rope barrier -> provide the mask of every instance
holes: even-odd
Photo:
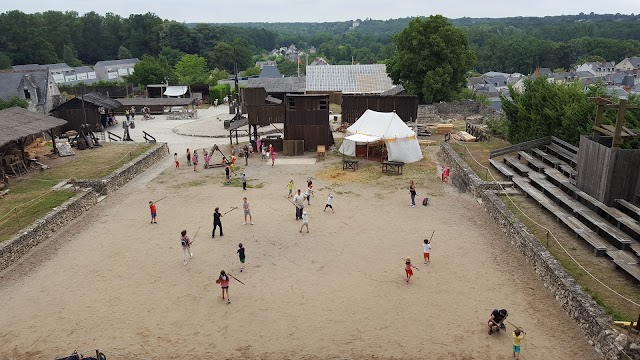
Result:
[[[604,287],[616,295],[634,305],[640,308],[640,304],[630,299],[619,293],[604,283],[599,279],[591,273],[570,254],[566,249],[559,241],[556,237],[551,230],[540,224],[527,215],[524,211],[517,206],[506,191],[503,185],[499,184],[499,182],[494,176],[488,167],[485,166],[476,160],[473,156],[466,144],[461,143],[456,141],[456,144],[464,146],[466,150],[474,161],[479,165],[487,170],[487,172],[496,183],[498,183],[500,187],[506,196],[513,205],[521,213],[529,220],[533,223],[549,233],[554,240],[576,265],[577,265],[586,273],[597,282]]]

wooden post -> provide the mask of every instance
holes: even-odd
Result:
[[[549,245],[549,232],[547,229],[546,236],[546,246],[548,249]]]
[[[613,147],[618,148],[622,145],[623,142],[621,134],[624,123],[624,116],[628,101],[622,98],[619,103],[618,111],[617,113],[615,129],[613,141]]]

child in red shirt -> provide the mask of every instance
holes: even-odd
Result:
[[[217,284],[220,284],[222,291],[222,298],[224,301],[225,297],[225,290],[227,296],[228,304],[230,304],[230,300],[228,290],[229,289],[230,275],[227,275],[224,270],[222,270],[217,280],[216,281]]]
[[[410,281],[410,279],[413,275],[412,267],[413,268],[415,268],[416,267],[411,264],[411,259],[412,258],[409,257],[405,258],[405,265],[406,279],[407,285]]]
[[[151,224],[157,224],[156,220],[157,212],[156,205],[152,202],[154,201],[149,201],[149,206],[151,214]]]
[[[174,153],[175,168],[179,168],[179,162],[177,153]]]

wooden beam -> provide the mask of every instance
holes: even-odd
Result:
[[[628,103],[624,98],[619,101],[619,106],[616,119],[615,132],[613,140],[613,147],[618,148],[622,145],[623,142],[621,134],[624,123],[624,116]]]

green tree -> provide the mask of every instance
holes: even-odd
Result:
[[[28,103],[26,100],[18,98],[19,97],[14,97],[6,100],[0,98],[0,110],[18,106],[26,109],[28,107]]]
[[[77,58],[77,54],[74,49],[70,46],[68,45],[64,45],[63,52],[63,61],[67,64],[72,67],[76,67],[82,65],[81,61]]]
[[[174,67],[180,60],[185,55],[187,55],[185,53],[179,50],[172,48],[168,47],[164,47],[160,53],[160,55],[164,57],[171,66]]]
[[[236,64],[238,69],[246,69],[252,65],[252,58],[247,41],[241,38],[237,38],[232,43],[221,41],[207,54],[208,63],[210,68],[216,68],[233,72]]]
[[[217,85],[218,81],[220,80],[227,79],[229,78],[229,74],[227,71],[223,70],[213,69],[215,70],[210,71],[209,76],[206,83],[212,85]]]
[[[205,84],[208,77],[207,61],[204,57],[197,55],[191,55],[187,54],[182,57],[175,67],[175,73],[180,83],[185,84]]]
[[[127,48],[122,45],[121,45],[118,50],[118,59],[128,59],[132,58],[132,54],[131,53]]]
[[[11,58],[7,55],[3,53],[0,52],[0,70],[7,69],[11,68],[12,64]]]
[[[428,103],[451,100],[464,86],[466,80],[465,76],[475,63],[475,55],[470,46],[466,35],[463,31],[453,26],[444,16],[431,16],[427,19],[417,18],[412,20],[406,29],[394,37],[396,52],[387,67],[390,76],[396,83],[401,84],[410,92],[418,96],[421,102]]]
[[[126,77],[126,81],[131,84],[142,86],[153,84],[160,84],[168,82],[171,83],[176,81],[173,69],[164,58],[160,56],[156,57],[146,55],[143,59],[134,66],[134,74]]]
[[[255,67],[250,67],[246,69],[247,70],[241,72],[241,76],[253,76],[258,75],[261,73],[261,69],[259,67],[253,66]]]
[[[222,103],[225,96],[231,95],[231,88],[229,84],[221,84],[219,85],[212,86],[209,88],[210,94],[210,100],[212,103],[214,99],[218,99],[218,103],[220,104]]]

